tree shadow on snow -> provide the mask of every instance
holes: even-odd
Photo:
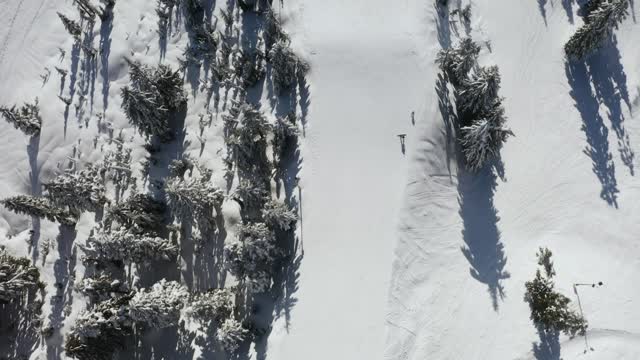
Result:
[[[23,298],[13,299],[9,303],[0,302],[0,359],[29,359],[31,355],[34,351],[40,340],[40,328],[42,308],[42,299],[44,292],[37,289],[30,289]]]
[[[34,196],[40,196],[41,194],[40,179],[39,178],[41,169],[38,165],[38,161],[37,160],[39,152],[40,136],[31,136],[27,149],[30,169],[29,175],[30,181],[30,193]],[[39,242],[41,231],[41,219],[36,216],[31,216],[32,226],[29,244],[30,248],[29,250],[32,254],[32,262],[35,263],[39,255]]]
[[[111,34],[113,27],[113,14],[111,10],[104,15],[106,16],[102,21],[100,31],[100,37],[99,52],[101,64],[102,90],[103,111],[107,110],[108,104],[110,84],[109,73],[109,59],[111,48]]]
[[[599,102],[595,95],[592,91],[586,66],[582,63],[566,63],[565,68],[566,74],[570,85],[572,89],[570,93],[581,116],[583,123],[581,127],[586,136],[587,145],[583,152],[591,158],[592,162],[592,170],[600,182],[602,187],[600,197],[612,206],[618,207],[617,200],[618,189],[615,174],[615,167],[609,147],[608,136],[608,130],[602,118],[599,113]]]
[[[542,327],[538,327],[537,330],[539,338],[539,342],[532,344],[532,353],[536,360],[561,360],[561,350],[559,340],[559,333],[553,330],[545,331]]]
[[[634,159],[635,155],[631,147],[629,136],[626,131],[624,125],[624,118],[622,106],[622,101],[626,105],[628,110],[631,111],[631,104],[627,87],[626,75],[620,61],[621,57],[615,36],[613,36],[597,52],[586,61],[595,91],[595,95],[600,103],[604,104],[607,107],[609,120],[617,138],[619,151],[621,159],[624,165],[628,167],[631,175],[634,175]]]
[[[507,261],[497,224],[500,219],[493,203],[493,199],[497,178],[496,173],[502,171],[490,166],[486,166],[476,174],[469,173],[461,169],[458,173],[458,199],[460,207],[459,213],[463,223],[462,235],[465,245],[460,249],[470,264],[470,275],[478,281],[487,285],[494,310],[498,310],[500,301],[506,296],[501,281],[511,276],[505,269]]]
[[[50,298],[51,312],[49,316],[49,324],[52,334],[46,341],[47,345],[47,360],[59,359],[61,355],[63,346],[63,335],[61,331],[65,319],[71,307],[73,300],[73,292],[75,276],[75,268],[77,257],[77,249],[74,245],[74,241],[76,236],[76,230],[72,227],[60,225],[57,239],[58,257],[54,264],[55,288],[55,294],[52,294]]]

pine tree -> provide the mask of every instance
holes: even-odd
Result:
[[[296,81],[299,74],[303,75],[308,69],[308,65],[301,60],[289,47],[288,41],[280,40],[274,44],[269,53],[269,59],[272,66],[272,73],[274,86],[276,93],[280,94],[291,87]]]
[[[165,187],[167,203],[172,212],[181,221],[195,219],[201,228],[213,225],[211,222],[213,218],[213,210],[220,207],[224,198],[223,192],[203,179],[192,178],[185,180],[178,178],[170,178],[167,182]]]
[[[115,350],[122,347],[126,336],[132,333],[133,322],[127,317],[127,304],[134,294],[127,294],[122,296],[104,301],[97,304],[91,310],[81,313],[76,319],[75,323],[67,335],[65,341],[65,355],[81,360],[111,360]]]
[[[0,106],[0,114],[17,129],[21,130],[27,135],[34,136],[39,134],[41,129],[42,120],[39,114],[38,98],[36,98],[34,103],[26,103],[21,107],[17,109],[15,104],[11,108]]]
[[[217,323],[221,323],[232,315],[234,307],[233,299],[234,299],[233,293],[227,289],[212,289],[205,292],[192,295],[188,303],[185,307],[184,311],[187,317],[195,319],[202,322],[205,321],[213,321]]]
[[[294,227],[297,220],[297,216],[294,211],[289,209],[286,204],[273,200],[271,200],[265,204],[265,206],[262,212],[265,223],[272,228],[278,228],[286,231],[291,229]]]
[[[121,203],[117,204],[112,207],[108,208],[107,214],[104,221],[110,229],[113,221],[130,232],[135,234],[150,233],[155,233],[163,227],[164,215],[166,208],[165,204],[157,201],[147,194],[134,194]]]
[[[244,179],[239,182],[232,196],[232,199],[238,202],[243,207],[251,209],[261,209],[266,201],[268,200],[269,192],[264,185],[248,180]]]
[[[178,248],[168,240],[156,237],[132,234],[123,228],[115,230],[107,231],[99,230],[89,237],[84,245],[78,245],[84,253],[84,259],[96,261],[122,261],[126,263],[143,263],[150,260],[171,260],[176,258],[178,254]]]
[[[504,110],[499,102],[496,102],[490,110],[484,113],[482,118],[474,121],[470,126],[461,127],[462,135],[460,142],[462,147],[462,151],[465,157],[467,166],[471,171],[476,171],[483,167],[487,160],[494,156],[497,156],[507,138],[513,134],[509,129],[505,128],[505,123]]]
[[[76,285],[76,290],[91,298],[94,302],[103,301],[129,293],[130,289],[125,283],[106,274],[100,274],[100,275],[83,279],[81,282]]]
[[[25,294],[28,290],[43,286],[39,279],[39,271],[36,267],[31,265],[30,261],[26,258],[20,258],[12,256],[8,253],[4,247],[0,247],[0,303],[6,303],[17,300]]]
[[[456,87],[463,83],[469,73],[477,63],[477,59],[481,48],[469,37],[463,39],[457,47],[448,49],[444,49],[439,52],[436,61],[439,65],[441,69],[449,78]]]
[[[181,310],[188,297],[188,291],[184,286],[174,281],[167,281],[164,279],[155,284],[149,289],[137,291],[129,302],[128,307],[128,317],[134,322],[138,324],[143,324],[147,327],[157,329],[178,325]]]
[[[25,195],[17,195],[0,201],[6,208],[16,213],[29,215],[47,219],[54,222],[58,222],[64,225],[70,226],[74,226],[78,219],[70,213],[66,211],[56,207],[44,198]]]
[[[125,114],[129,120],[139,131],[143,135],[149,137],[155,135],[166,137],[170,130],[168,123],[168,111],[154,94],[145,92],[137,88],[130,88],[126,86],[121,89],[122,107]]]
[[[240,279],[249,279],[249,282],[253,282],[252,287],[256,292],[261,292],[265,291],[270,287],[271,281],[271,271],[277,255],[277,249],[275,245],[275,237],[272,231],[263,223],[248,223],[240,226],[237,231],[237,238],[225,246],[225,264],[230,273]]]
[[[570,299],[554,290],[553,276],[555,273],[551,259],[552,253],[547,249],[540,248],[538,255],[538,262],[545,270],[544,276],[538,268],[534,279],[525,283],[526,292],[524,300],[529,304],[531,312],[531,318],[534,323],[541,326],[548,331],[561,331],[572,337],[578,334],[584,334],[587,327],[587,323],[585,319],[573,310],[569,309]]]
[[[578,60],[582,59],[597,49],[611,34],[628,15],[629,0],[605,0],[597,4],[597,8],[590,10],[584,25],[578,29],[565,45],[565,52],[569,58]]]
[[[500,76],[497,66],[492,66],[487,68],[481,67],[468,79],[464,80],[459,91],[459,106],[464,112],[474,114],[479,114],[490,109],[498,97],[498,93],[500,86]]]
[[[240,344],[244,339],[248,331],[244,329],[241,323],[234,319],[226,319],[218,329],[216,333],[216,339],[220,342],[222,346],[227,352],[232,353],[238,349]]]
[[[168,140],[170,131],[169,122],[169,114],[187,101],[179,71],[173,71],[168,65],[160,65],[154,68],[135,62],[127,61],[130,67],[129,71],[131,86],[121,88],[122,106],[129,121],[145,136],[157,136]]]
[[[79,38],[82,32],[82,28],[81,27],[77,22],[70,19],[63,14],[59,12],[57,12],[57,13],[63,24],[66,30],[72,35],[77,38]]]
[[[58,206],[66,206],[70,209],[77,212],[82,211],[96,211],[100,209],[107,200],[105,193],[106,191],[100,175],[100,170],[96,167],[90,166],[86,169],[75,173],[66,173],[54,178],[51,182],[42,184],[47,193],[46,196],[52,203]]]

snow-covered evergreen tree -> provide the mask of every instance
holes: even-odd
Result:
[[[469,37],[467,37],[460,41],[457,47],[442,50],[439,52],[436,60],[443,72],[447,74],[449,78],[456,87],[463,83],[469,73],[476,65],[478,56],[480,52],[480,46]]]
[[[113,221],[128,230],[126,231],[138,234],[143,233],[154,233],[161,229],[163,224],[165,209],[166,208],[164,204],[155,200],[149,194],[135,194],[126,199],[125,201],[108,208],[107,214],[104,221],[108,228],[111,228]]]
[[[146,327],[158,329],[178,325],[181,310],[189,296],[187,288],[175,281],[167,281],[164,279],[155,284],[149,289],[137,291],[129,302],[128,307],[128,317],[137,324],[144,324]]]
[[[27,135],[34,136],[39,134],[41,129],[42,120],[39,114],[39,108],[37,97],[33,103],[25,103],[22,107],[18,108],[14,105],[10,108],[4,106],[0,106],[0,114],[17,129],[21,130]]]
[[[570,336],[574,336],[577,334],[584,334],[588,325],[585,319],[575,311],[569,308],[571,300],[554,289],[553,275],[555,274],[551,260],[551,252],[547,249],[540,249],[538,255],[538,262],[545,269],[545,276],[538,268],[534,279],[525,283],[526,292],[525,295],[525,300],[529,305],[531,312],[531,318],[534,323],[541,326],[546,330],[560,331]]]
[[[266,291],[270,287],[271,281],[271,271],[277,255],[278,251],[275,244],[275,237],[273,232],[263,223],[249,223],[240,226],[237,230],[237,238],[233,241],[225,245],[225,264],[230,273],[240,279],[248,279],[248,282],[253,283],[252,288],[258,292]]]
[[[235,103],[233,107],[229,110],[229,114],[222,117],[225,124],[225,139],[227,144],[231,149],[239,169],[243,172],[241,175],[247,175],[257,179],[265,179],[269,177],[273,166],[267,157],[267,139],[271,131],[272,127],[264,115],[255,105],[244,103]]]
[[[291,146],[297,145],[297,140],[299,133],[297,125],[297,119],[295,113],[291,112],[286,116],[277,118],[273,128],[273,137],[271,142],[274,155],[274,163],[275,161],[278,165],[286,155],[287,151],[291,149]]]
[[[476,120],[470,125],[461,128],[462,134],[460,141],[462,147],[462,151],[465,157],[467,166],[471,171],[476,171],[483,167],[487,160],[494,156],[497,156],[503,144],[512,133],[509,129],[505,128],[505,123],[504,110],[499,102],[494,104],[490,111],[484,113],[482,118]]]
[[[209,222],[213,220],[213,210],[220,207],[224,199],[224,193],[207,181],[193,177],[185,180],[178,178],[170,178],[167,182],[165,187],[167,203],[173,214],[181,221],[195,219],[201,227],[206,224],[213,225]]]
[[[227,352],[231,353],[235,352],[238,348],[240,344],[244,339],[248,332],[242,325],[242,324],[235,319],[231,318],[225,320],[218,329],[216,333],[216,339],[220,342],[222,346]]]
[[[6,208],[16,213],[29,215],[47,219],[54,222],[58,222],[64,225],[73,226],[77,223],[77,218],[67,211],[56,207],[45,198],[25,195],[18,195],[0,201]]]
[[[304,75],[308,70],[308,65],[293,52],[289,46],[288,40],[280,40],[274,44],[269,53],[269,60],[272,66],[272,74],[275,91],[279,94],[291,87],[296,82],[298,75]]]
[[[128,62],[130,67],[129,72],[131,82],[130,87],[125,86],[121,89],[122,107],[128,119],[143,135],[148,136],[158,135],[162,138],[168,138],[170,130],[169,123],[169,114],[187,101],[183,86],[182,78],[178,71],[173,71],[169,66],[161,64],[154,68],[137,62]]]
[[[89,297],[94,301],[103,301],[129,293],[130,289],[125,283],[106,274],[101,274],[97,276],[85,278],[76,285],[76,289],[80,292]]]
[[[596,8],[590,10],[583,26],[579,28],[576,32],[565,45],[565,52],[569,58],[580,60],[594,51],[602,44],[628,15],[629,0],[605,0],[598,3]]]
[[[84,245],[78,245],[84,253],[84,259],[96,261],[122,261],[126,263],[141,263],[151,260],[168,260],[175,259],[178,254],[178,249],[176,245],[165,239],[142,235],[138,235],[128,232],[123,228],[115,230],[107,231],[98,229],[94,234],[89,237]]]
[[[463,81],[458,94],[458,107],[467,113],[475,114],[479,114],[490,109],[498,98],[498,93],[501,81],[499,71],[497,66],[486,67],[477,68],[470,78]]]
[[[57,12],[57,13],[63,24],[66,30],[72,35],[77,38],[79,38],[82,33],[82,29],[79,23],[70,19],[63,14],[59,12]]]
[[[75,211],[96,211],[101,208],[107,200],[105,194],[106,190],[101,178],[99,168],[90,166],[87,169],[73,173],[69,172],[58,176],[48,183],[44,183],[43,186],[46,191],[46,197],[54,204],[58,206],[66,206]]]
[[[38,287],[43,286],[39,279],[39,270],[34,266],[32,266],[30,261],[26,258],[22,258],[11,256],[4,247],[0,247],[0,303],[7,303],[15,300],[21,297],[30,289],[34,289]]]
[[[261,209],[264,203],[268,200],[269,192],[264,185],[260,184],[245,179],[240,181],[233,194],[232,199],[238,202],[243,207],[254,209]]]
[[[164,137],[170,130],[168,123],[168,110],[153,93],[144,91],[137,88],[130,88],[126,86],[121,89],[122,108],[130,122],[145,136],[151,136],[156,135]]]
[[[264,35],[266,53],[269,53],[274,45],[278,42],[285,42],[289,41],[289,36],[285,33],[280,21],[271,7],[265,13]]]
[[[273,228],[278,228],[282,230],[289,230],[293,228],[297,220],[297,215],[293,210],[289,209],[287,205],[283,203],[279,202],[275,200],[271,200],[265,204],[263,211],[262,209],[263,218],[266,224]]]
[[[81,313],[76,319],[75,323],[67,335],[65,341],[65,355],[81,360],[111,360],[114,352],[118,348],[122,346],[124,337],[131,333],[133,322],[127,317],[127,305],[133,294],[126,294],[126,295],[101,302],[97,304],[91,310]]]
[[[473,122],[472,125],[462,128],[463,137],[461,143],[467,162],[467,166],[473,170],[478,170],[484,165],[485,161],[493,156],[497,156],[503,145],[509,136],[513,136],[512,131],[505,127],[506,118],[504,116],[504,110],[500,103],[496,102],[490,110],[484,113],[480,119]]]
[[[233,294],[229,289],[211,289],[211,290],[201,293],[194,294],[186,305],[185,304],[184,312],[187,317],[203,322],[214,321],[218,323],[221,323],[232,315],[234,307]]]

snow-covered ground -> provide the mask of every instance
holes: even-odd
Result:
[[[582,21],[575,1],[473,0],[471,34],[483,47],[480,63],[499,66],[508,124],[515,134],[502,150],[503,175],[499,178],[485,171],[475,175],[459,170],[451,126],[442,115],[448,108],[433,60],[438,50],[456,42],[466,31],[458,22],[449,24],[437,14],[431,0],[285,0],[282,6],[274,1],[296,48],[310,63],[310,104],[302,146],[300,256],[299,275],[289,291],[288,311],[276,314],[265,352],[266,359],[560,359],[635,359],[640,357],[640,313],[636,309],[640,288],[634,285],[640,270],[640,249],[636,234],[640,232],[640,183],[637,172],[640,161],[634,154],[640,143],[640,25],[636,24],[637,9],[616,32],[617,43],[608,45],[584,65],[566,66],[562,46]],[[108,38],[106,56],[97,56],[97,72],[84,78],[94,101],[77,114],[73,105],[65,118],[65,105],[56,95],[69,96],[72,81],[81,89],[83,76],[67,76],[63,86],[53,66],[82,70],[82,63],[74,60],[71,41],[55,12],[75,13],[71,1],[19,0],[0,2],[0,92],[1,104],[21,103],[39,97],[44,129],[37,143],[0,120],[0,197],[40,192],[40,183],[50,179],[75,156],[85,162],[98,160],[104,152],[93,144],[96,135],[100,144],[108,142],[107,132],[97,126],[97,115],[105,108],[105,122],[122,131],[136,164],[144,154],[142,143],[120,111],[119,89],[129,81],[124,57],[155,63],[161,58],[153,0],[117,1],[113,29],[96,27],[95,45]],[[30,358],[64,358],[59,346],[75,315],[84,307],[84,297],[71,290],[74,272],[80,277],[83,264],[70,262],[71,243],[65,240],[43,260],[27,246],[28,230],[39,226],[38,241],[62,239],[58,226],[45,220],[38,223],[1,209],[0,242],[15,254],[33,257],[47,285],[43,318],[65,326],[46,343],[35,342]],[[587,352],[584,338],[541,339],[529,318],[529,307],[523,300],[524,282],[534,277],[537,247],[548,246],[554,253],[558,288],[578,305],[572,283],[604,281],[602,288],[577,287],[582,307],[590,326]],[[205,131],[206,145],[200,160],[213,169],[222,187],[220,120]],[[199,157],[198,116],[204,109],[204,95],[190,97],[185,152]],[[162,61],[176,66],[187,39],[181,32],[171,37]],[[92,216],[82,217],[74,241],[83,243],[94,223]],[[179,275],[183,281],[198,280],[197,271],[188,267]],[[61,283],[66,309],[51,302]],[[398,134],[406,134],[406,148],[403,155]],[[52,72],[43,85],[45,66]],[[61,60],[58,46],[67,52]],[[184,84],[191,96],[191,83]],[[459,1],[450,0],[452,10]],[[159,353],[156,358],[173,356]]]

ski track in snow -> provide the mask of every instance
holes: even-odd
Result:
[[[8,29],[7,33],[2,43],[0,50],[0,66],[3,65],[5,56],[6,56],[7,46],[12,34],[14,24],[20,12],[24,0],[20,0],[16,7],[14,14],[9,22]],[[11,1],[7,1],[8,4]]]

